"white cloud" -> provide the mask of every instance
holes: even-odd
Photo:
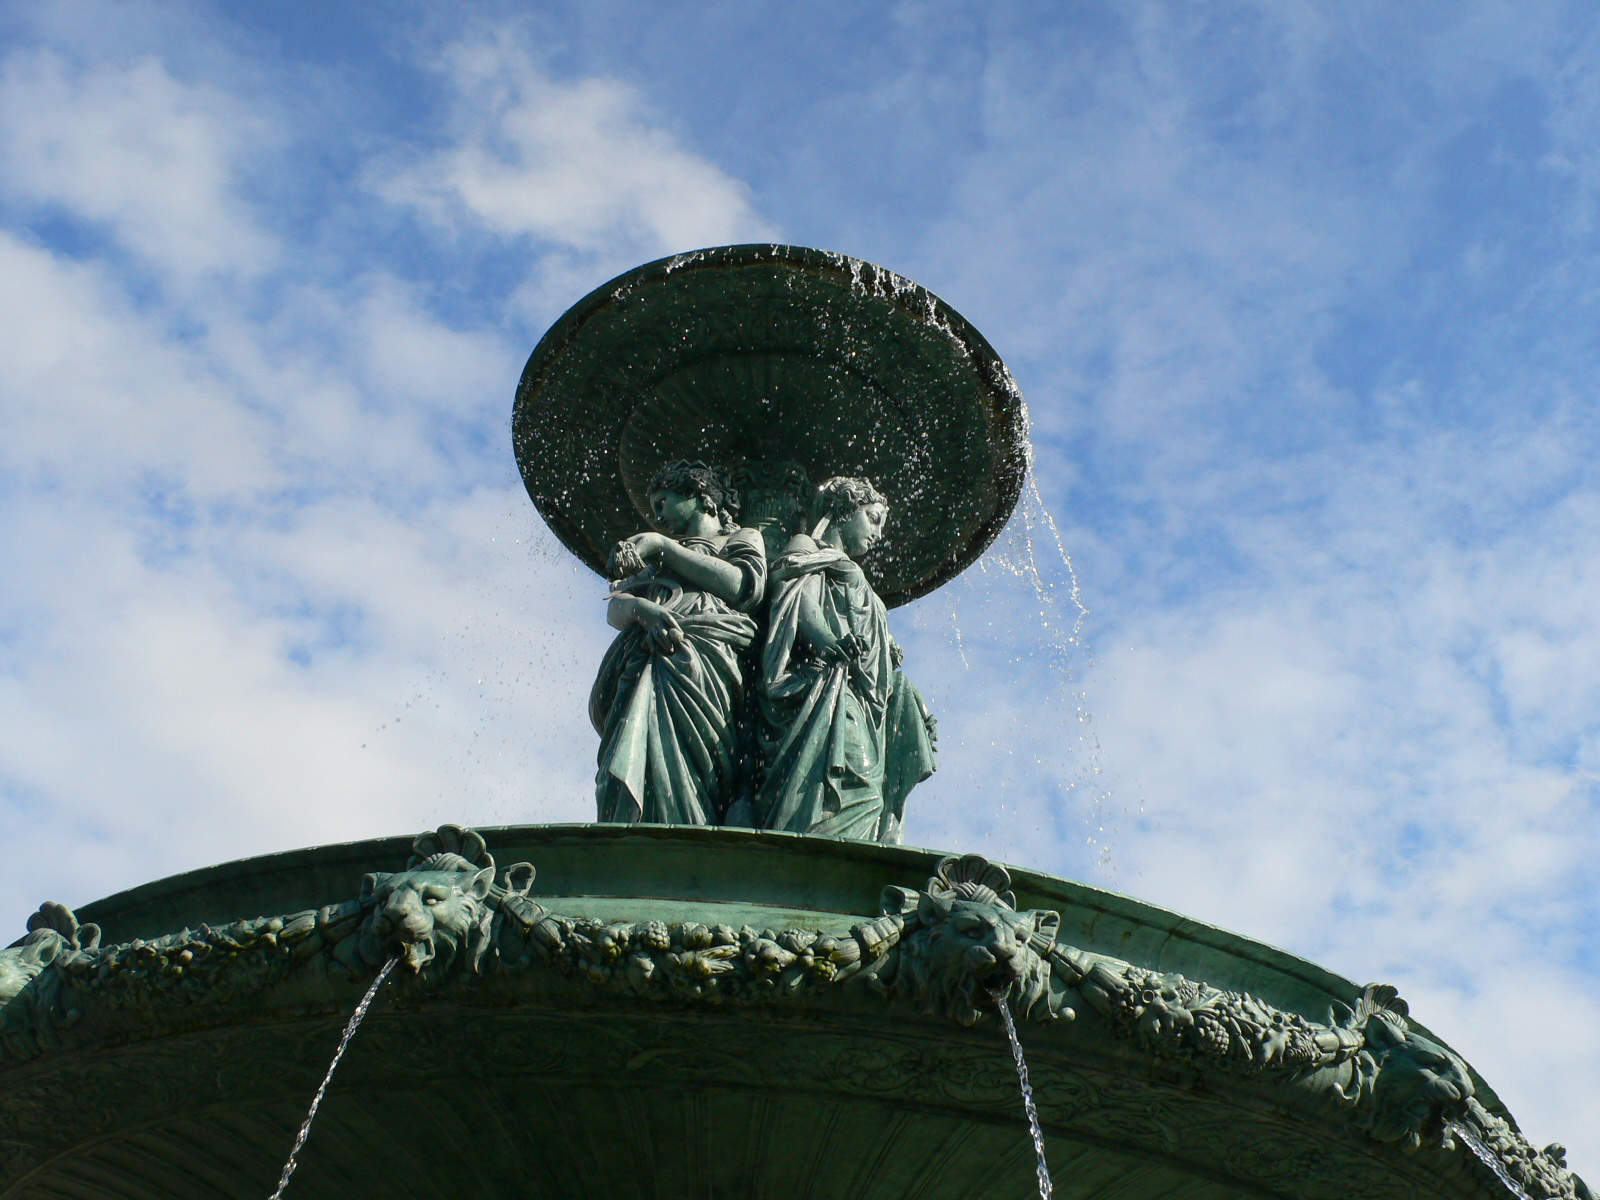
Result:
[[[1546,428],[1532,428],[1526,438],[1442,436],[1365,455],[1301,458],[1298,471],[1320,481],[1324,505],[1232,519],[1232,541],[1250,548],[1257,567],[1247,583],[1192,597],[1177,611],[1138,607],[1115,613],[1094,687],[1099,728],[1125,784],[1134,781],[1150,807],[1147,828],[1119,839],[1126,887],[1182,912],[1283,945],[1345,975],[1400,984],[1418,1016],[1466,1052],[1538,1140],[1563,1140],[1588,1159],[1600,1101],[1583,1081],[1600,1071],[1600,1042],[1510,1035],[1552,986],[1568,998],[1566,1022],[1589,1029],[1600,1017],[1592,986],[1592,940],[1600,920],[1600,828],[1596,765],[1600,760],[1600,617],[1588,601],[1600,584],[1594,493],[1580,489],[1511,523],[1465,536],[1457,493],[1484,513],[1501,512],[1554,466]],[[1465,479],[1460,463],[1483,464]]]
[[[51,894],[79,902],[154,875],[250,853],[458,819],[483,821],[583,815],[587,769],[560,744],[583,736],[582,698],[559,687],[534,688],[514,656],[544,661],[555,680],[577,678],[579,653],[600,654],[601,630],[568,626],[579,579],[527,554],[549,539],[516,486],[451,487],[458,466],[431,431],[437,413],[481,405],[489,362],[511,380],[514,360],[497,345],[429,325],[391,282],[359,296],[338,315],[351,333],[340,362],[285,360],[272,335],[231,312],[208,314],[225,336],[175,344],[118,298],[102,272],[0,240],[0,305],[16,318],[0,329],[0,355],[28,367],[5,380],[2,470],[17,483],[0,496],[0,541],[8,566],[0,585],[7,635],[0,671],[0,781],[14,805],[5,824],[24,843],[50,829],[61,839],[9,886],[13,911]],[[410,381],[389,374],[404,341]]]
[[[583,697],[606,640],[597,581],[554,544],[514,480],[504,425],[523,352],[494,327],[454,328],[427,308],[424,289],[369,261],[300,266],[274,239],[240,181],[271,166],[297,130],[256,117],[222,83],[183,81],[154,58],[127,64],[17,50],[0,66],[0,101],[9,117],[7,194],[16,212],[94,223],[108,239],[77,262],[24,234],[0,234],[0,548],[9,566],[0,583],[0,824],[14,844],[41,847],[3,897],[15,915],[51,895],[78,902],[161,874],[239,855],[460,821],[581,819],[592,813],[592,755]],[[587,120],[585,145],[562,148],[534,191],[578,187],[579,207],[541,209],[568,249],[732,237],[759,227],[736,184],[659,133],[617,84],[577,82],[528,92],[499,115],[513,131]],[[258,272],[282,268],[269,287]]]
[[[171,340],[157,315],[140,311],[117,278],[102,265],[72,263],[8,234],[0,233],[0,340],[6,368],[0,382],[0,462],[25,479],[48,478],[82,488],[132,488],[148,476],[177,477],[204,493],[267,485],[274,476],[262,439],[267,430],[259,416],[227,393],[215,360]]]
[[[390,198],[414,204],[444,223],[472,222],[502,237],[523,237],[611,260],[633,260],[725,242],[771,240],[771,228],[754,212],[745,186],[681,145],[678,138],[658,124],[635,89],[615,79],[553,80],[512,38],[501,36],[452,46],[440,64],[456,91],[453,144],[400,170],[382,186]]]
[[[237,193],[239,163],[271,142],[274,129],[223,89],[179,81],[154,57],[126,66],[111,62],[78,67],[49,49],[11,53],[0,73],[0,186],[15,202],[59,210],[77,219],[103,225],[119,243],[164,274],[188,279],[219,271],[258,272],[273,264],[279,251],[275,241],[258,226]]]
[[[1594,904],[1600,660],[1590,406],[1588,357],[1547,365],[1495,331],[1582,304],[1588,251],[1570,254],[1476,327],[1510,380],[1502,425],[1448,434],[1483,384],[1401,364],[1370,388],[1330,381],[1315,356],[1338,312],[1367,305],[1395,321],[1437,297],[1381,290],[1414,274],[1439,201],[1440,149],[1469,130],[1501,83],[1546,68],[1550,23],[1526,20],[1496,53],[1508,8],[1399,49],[1362,42],[1376,17],[1329,23],[1314,5],[1262,12],[1228,36],[1148,4],[1120,42],[1057,60],[1013,31],[989,38],[978,149],[935,145],[939,168],[960,176],[942,213],[884,214],[943,276],[940,285],[1027,374],[1046,488],[1085,479],[1119,507],[1070,534],[1089,583],[1101,666],[1090,685],[1091,728],[1032,656],[1050,643],[1017,580],[974,576],[894,617],[943,723],[944,770],[911,798],[912,837],[1059,870],[1092,870],[1100,814],[1086,827],[1063,780],[1092,797],[1095,729],[1118,792],[1107,815],[1120,887],[1305,953],[1339,972],[1401,983],[1418,1013],[1481,1068],[1538,1140],[1566,1139],[1580,1170],[1600,1157]],[[510,475],[503,427],[522,346],[494,325],[443,321],[399,263],[340,258],[339,229],[284,233],[243,189],[305,131],[217,70],[199,80],[162,57],[120,58],[98,52],[12,51],[0,69],[0,187],[13,230],[0,236],[0,831],[24,862],[0,894],[13,925],[47,894],[75,902],[216,858],[457,821],[581,819],[593,811],[582,699],[606,638],[593,579],[552,543]],[[651,109],[648,89],[606,74],[557,78],[509,35],[461,42],[435,61],[453,96],[433,148],[389,150],[360,176],[442,239],[488,237],[526,260],[525,306],[557,311],[614,270],[692,246],[773,236],[746,189]],[[1553,88],[1551,168],[1593,189],[1594,80],[1575,57]],[[883,82],[876,106],[827,101],[896,137],[895,113],[928,91],[913,72]],[[1478,236],[1465,274],[1423,280],[1441,294],[1492,278],[1517,256]],[[52,215],[96,231],[74,261],[36,231]],[[818,240],[856,218],[809,213]],[[359,219],[393,217],[352,187]],[[1332,113],[1325,80],[1354,78]],[[1584,228],[1581,203],[1552,224]]]

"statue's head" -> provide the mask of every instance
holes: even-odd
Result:
[[[725,468],[696,461],[679,460],[663,465],[651,479],[648,490],[651,518],[663,529],[676,535],[686,532],[697,513],[704,513],[717,521],[722,532],[731,533],[738,529],[739,494]]]
[[[867,479],[839,476],[823,481],[817,488],[812,503],[813,521],[828,519],[830,533],[835,534],[843,551],[852,558],[858,558],[871,549],[881,537],[888,514],[887,500]]]

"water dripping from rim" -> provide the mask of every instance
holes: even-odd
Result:
[[[351,1040],[367,1013],[377,993],[397,963],[399,958],[391,958],[383,966],[350,1018],[324,1077],[311,1102],[306,1116],[300,1127],[271,1200],[280,1200],[298,1164],[298,1156],[305,1144],[312,1124],[338,1066]]]

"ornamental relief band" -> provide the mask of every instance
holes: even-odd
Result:
[[[600,667],[590,698],[590,718],[601,740],[596,781],[597,820],[750,827],[899,844],[907,794],[936,770],[936,724],[922,694],[901,670],[902,650],[889,634],[886,608],[860,565],[892,519],[889,502],[868,479],[838,476],[812,487],[798,463],[743,462],[733,468],[680,459],[660,467],[648,485],[649,516],[656,528],[619,541],[608,556],[608,621],[618,632]]]
[[[367,873],[354,900],[314,910],[183,930],[161,937],[103,946],[99,930],[57,903],[42,905],[22,943],[0,952],[0,1062],[24,1061],[150,1028],[151,1018],[191,1025],[206,1011],[293,981],[356,984],[396,957],[419,993],[467,999],[477,982],[554,974],[581,988],[679,1004],[814,1004],[839,991],[901,1003],[919,1015],[970,1026],[991,1018],[1001,997],[1023,1021],[1075,1020],[1079,1009],[1089,1015],[1085,1035],[1130,1043],[1150,1059],[1221,1080],[1230,1076],[1296,1091],[1331,1108],[1367,1137],[1407,1149],[1468,1137],[1532,1198],[1595,1200],[1581,1179],[1567,1171],[1558,1145],[1537,1151],[1511,1124],[1482,1104],[1463,1060],[1415,1028],[1393,987],[1370,984],[1351,1005],[1336,1004],[1322,1024],[1255,998],[1068,945],[1058,940],[1059,912],[1017,909],[1007,870],[976,855],[944,858],[922,888],[884,887],[878,917],[843,928],[767,930],[683,921],[612,922],[554,914],[533,897],[534,868],[525,862],[498,869],[480,833],[448,824],[418,837],[404,871]]]

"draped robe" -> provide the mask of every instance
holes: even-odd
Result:
[[[766,577],[766,556],[759,531],[741,528],[720,548],[707,539],[685,538],[679,544],[696,552],[716,556],[739,569],[742,583],[733,605],[660,571],[630,587],[630,591],[659,604],[674,616],[684,633],[679,649],[670,656],[653,649],[644,629],[636,625],[620,631],[603,659],[590,697],[590,718],[601,738],[596,786],[598,821],[715,824],[732,791],[744,697],[744,657],[759,629],[748,613],[761,603]]]
[[[801,547],[782,554],[768,573],[772,595],[759,691],[765,776],[756,803],[757,818],[764,827],[841,838],[897,842],[906,793],[935,769],[923,697],[895,665],[885,608],[859,566],[839,549]],[[800,613],[806,602],[813,603],[827,632],[837,639],[852,634],[862,648],[860,656],[823,662],[807,646]]]

